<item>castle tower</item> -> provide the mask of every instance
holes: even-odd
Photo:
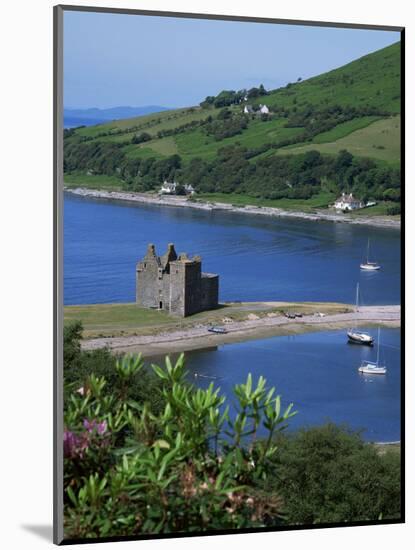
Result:
[[[201,260],[198,258],[189,259],[186,253],[181,253],[177,260],[170,263],[170,279],[169,283],[170,303],[170,311],[184,317],[192,314],[201,311]]]
[[[158,285],[154,283],[162,276],[162,268],[160,259],[156,254],[154,244],[149,244],[145,255],[142,261],[138,262],[136,270],[136,303],[145,307],[154,308],[159,307],[159,298]]]
[[[163,256],[157,257],[154,244],[149,244],[144,258],[137,263],[136,274],[136,301],[137,305],[154,309],[166,310],[170,313],[184,317],[208,309],[212,309],[218,306],[218,275],[202,273],[201,266],[201,259],[198,255],[190,259],[185,252],[177,256],[173,243],[169,244],[167,251]]]

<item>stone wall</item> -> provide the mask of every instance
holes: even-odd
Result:
[[[212,309],[218,306],[218,299],[219,277],[213,274],[201,274],[201,258],[197,256],[190,259],[186,254],[181,254],[178,258],[172,244],[168,245],[168,251],[160,258],[156,254],[154,245],[150,244],[142,261],[138,262],[136,272],[136,301],[138,305],[145,307],[165,310],[172,314],[184,317],[208,309]]]
[[[218,307],[219,287],[219,276],[215,274],[202,273],[201,282],[201,310],[206,310],[213,309]]]
[[[138,305],[150,308],[159,308],[159,281],[161,265],[159,258],[155,255],[155,246],[150,244],[148,247],[147,252],[142,261],[137,263],[136,278],[136,301]]]

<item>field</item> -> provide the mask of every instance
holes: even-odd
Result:
[[[134,133],[141,130],[147,132],[152,135],[156,135],[158,131],[175,128],[176,126],[185,124],[195,120],[199,120],[207,116],[206,112],[198,107],[190,107],[188,108],[164,111],[157,113],[153,113],[148,115],[114,121],[107,123],[88,127],[77,130],[78,134],[84,136],[90,136],[94,137],[101,133],[113,130],[127,130],[131,128],[135,128]]]
[[[381,117],[371,116],[367,116],[348,121],[340,124],[331,130],[318,134],[312,141],[312,143],[325,143],[335,141],[346,136],[357,130],[359,130],[368,126],[379,119]]]
[[[131,143],[132,136],[141,131],[136,130],[120,135],[115,134],[100,137],[96,137],[96,141],[105,142],[125,143],[125,150],[128,158],[161,158],[175,154],[179,154],[186,162],[196,157],[207,159],[213,159],[217,154],[218,149],[237,142],[246,148],[255,147],[267,143],[293,137],[302,132],[302,128],[285,128],[283,119],[272,120],[264,122],[258,119],[251,120],[248,127],[242,134],[219,141],[208,135],[201,129],[192,129],[174,136],[159,138],[155,136],[159,130],[173,127],[201,117],[202,111],[198,110],[190,116],[186,115],[175,118],[160,124],[156,122],[158,118],[150,120],[151,115],[148,116],[147,126],[143,125],[142,130],[155,137],[152,140],[136,145]],[[89,128],[79,130],[80,135],[88,135]],[[203,111],[203,118],[215,113]],[[95,135],[97,126],[94,129],[90,135]],[[105,126],[101,126],[104,132]]]
[[[310,150],[317,150],[325,154],[335,154],[345,149],[354,155],[361,157],[368,157],[380,160],[395,163],[400,161],[400,116],[375,121],[363,128],[353,131],[344,137],[336,138],[336,131],[340,128],[338,127],[331,131],[333,137],[333,141],[327,142],[320,142],[316,137],[312,144],[302,145],[296,147],[284,148],[277,151],[277,154],[292,154],[303,153]],[[317,137],[321,138],[323,134]]]
[[[255,198],[247,195],[239,194],[229,194],[217,193],[198,195],[196,200],[200,200],[204,202],[220,202],[234,205],[240,207],[250,205],[254,206],[280,208],[286,210],[293,210],[305,212],[311,211],[315,209],[327,208],[328,204],[332,202],[335,198],[335,194],[323,192],[313,196],[311,199],[281,199],[271,200]]]
[[[79,319],[83,324],[85,338],[105,336],[149,335],[158,333],[167,330],[178,330],[195,326],[199,324],[222,323],[225,317],[236,321],[246,319],[251,312],[260,317],[271,312],[296,311],[304,314],[319,311],[329,313],[343,312],[349,309],[348,305],[332,303],[302,303],[272,302],[244,303],[225,303],[215,310],[202,312],[186,318],[174,317],[167,314],[166,312],[139,307],[133,303],[80,305],[80,306],[64,306],[64,325]]]
[[[64,174],[64,185],[69,188],[83,187],[90,189],[94,189],[113,190],[118,191],[122,189],[122,181],[115,176],[99,175],[87,175],[82,173],[80,174]]]

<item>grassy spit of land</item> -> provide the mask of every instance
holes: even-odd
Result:
[[[357,313],[349,304],[335,303],[303,302],[242,302],[222,304],[218,309],[204,312],[185,318],[170,317],[166,312],[142,308],[132,304],[104,304],[73,306],[65,306],[64,311],[65,324],[80,319],[84,327],[84,349],[107,347],[117,352],[140,352],[146,355],[152,355],[204,348],[221,344],[281,335],[346,328],[352,325],[383,325],[395,327],[400,326],[400,306],[379,306],[361,307]],[[213,334],[207,330],[213,325],[226,327],[226,334]],[[294,313],[302,315],[294,318],[286,317],[285,313]]]

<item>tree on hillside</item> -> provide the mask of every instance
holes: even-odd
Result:
[[[131,143],[135,144],[139,144],[144,142],[149,141],[153,138],[152,137],[149,133],[145,132],[142,132],[142,133],[134,135],[131,140]]]

